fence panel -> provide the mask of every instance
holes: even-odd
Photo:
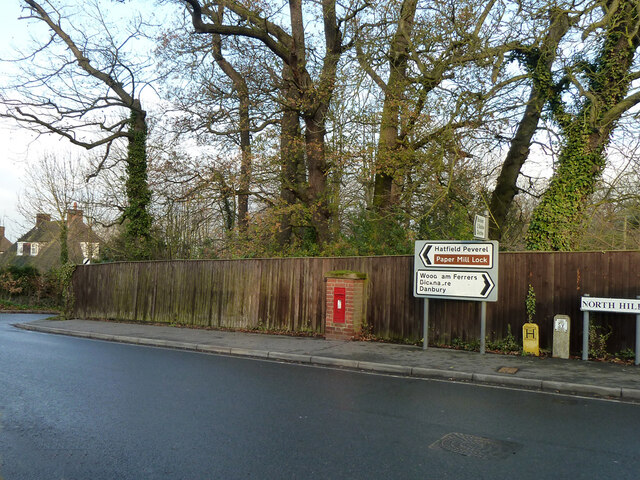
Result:
[[[368,274],[367,322],[374,334],[382,338],[413,342],[422,339],[422,300],[413,298],[413,256],[393,256],[388,257],[302,258],[155,262],[128,262],[79,266],[74,275],[75,313],[78,317],[251,329],[264,328],[277,330],[323,332],[325,287],[324,273],[334,270],[354,270]],[[536,292],[536,321],[540,326],[542,348],[551,348],[553,315],[568,314],[572,320],[571,347],[573,352],[580,352],[582,327],[579,299],[584,294],[601,297],[635,298],[640,292],[640,252],[628,252],[524,253],[500,253],[498,302],[487,304],[487,334],[493,339],[503,339],[509,325],[515,338],[521,338],[521,326],[526,320],[525,300],[530,283]],[[436,300],[430,301],[430,340],[435,343],[451,343],[456,337],[466,342],[479,339],[479,302]],[[601,325],[603,333],[612,332],[609,341],[610,352],[634,347],[635,323],[630,315],[592,314],[594,322]]]

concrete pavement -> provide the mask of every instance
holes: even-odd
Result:
[[[84,320],[68,320],[42,319],[25,323],[20,322],[20,315],[16,313],[14,325],[22,329],[87,338],[169,348],[175,348],[208,353],[254,357],[282,361],[296,362],[418,377],[482,383],[537,390],[603,397],[640,403],[640,367],[599,362],[491,354],[481,355],[477,353],[430,347],[424,352],[420,347],[372,342],[339,341],[314,338],[174,327]],[[516,373],[503,373],[502,367],[510,367]]]

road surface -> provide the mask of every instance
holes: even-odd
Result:
[[[37,318],[35,316],[0,315],[0,480],[30,479],[367,479],[598,478],[637,479],[640,471],[640,405],[373,374],[112,343],[17,330],[9,324]]]

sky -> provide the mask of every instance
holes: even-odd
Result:
[[[0,160],[0,224],[6,227],[5,236],[14,242],[21,233],[21,219],[17,212],[17,199],[22,183],[22,172],[28,153],[29,145],[33,143],[31,136],[19,130],[10,122],[4,119],[0,119],[0,143],[1,147]],[[8,1],[3,7],[3,13],[0,17],[0,44],[6,46],[16,45],[24,35],[17,19],[21,11],[17,1]],[[0,75],[4,75],[6,69],[2,68]]]
[[[0,226],[5,226],[5,236],[12,242],[30,229],[38,212],[33,212],[33,218],[25,219],[17,211],[19,193],[25,188],[23,175],[28,159],[42,155],[45,151],[68,149],[69,145],[50,135],[37,137],[32,133],[18,126],[14,122],[0,118]],[[0,45],[4,46],[3,52],[11,51],[16,46],[27,41],[29,37],[26,27],[27,22],[18,20],[21,12],[18,0],[12,0],[3,4],[3,13],[0,17]],[[5,64],[0,70],[0,81],[5,82],[8,69]]]

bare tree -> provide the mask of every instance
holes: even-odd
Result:
[[[324,244],[331,239],[330,222],[332,211],[328,201],[327,176],[329,169],[325,154],[326,119],[336,81],[337,66],[342,54],[350,46],[344,39],[344,25],[362,7],[355,5],[345,10],[343,17],[339,19],[336,0],[322,0],[321,7],[324,41],[324,54],[316,66],[317,75],[314,80],[313,58],[307,46],[302,5],[300,0],[288,1],[290,33],[270,19],[258,8],[238,1],[210,2],[202,4],[196,0],[184,0],[190,10],[196,32],[255,39],[263,43],[288,69],[291,84],[285,90],[291,94],[286,100],[288,109],[298,112],[305,125],[304,132],[308,187],[305,193],[305,203],[310,210],[311,221],[319,244]],[[226,10],[235,16],[221,23],[216,15],[218,5],[223,5]]]
[[[25,188],[21,193],[19,198],[18,209],[21,215],[27,219],[32,220],[36,214],[53,212],[55,220],[60,224],[60,260],[63,265],[69,261],[68,248],[68,212],[77,201],[85,207],[90,207],[91,192],[84,180],[87,170],[81,159],[68,154],[61,157],[46,153],[35,161],[31,161],[26,167],[24,180]]]
[[[128,45],[141,35],[142,23],[138,21],[123,38],[118,39],[98,7],[97,3],[91,4],[93,15],[92,20],[99,30],[97,34],[89,32],[86,18],[78,14],[66,14],[64,7],[52,1],[22,0],[25,18],[43,23],[50,31],[49,39],[35,46],[34,50],[18,60],[24,74],[15,83],[3,91],[1,100],[8,109],[4,115],[39,133],[53,133],[65,138],[75,145],[88,149],[103,147],[104,156],[93,175],[97,174],[110,154],[114,142],[123,141],[127,142],[126,169],[126,189],[128,204],[123,216],[126,228],[127,244],[131,258],[148,258],[151,220],[148,210],[151,195],[147,182],[147,113],[140,100],[140,93],[145,84],[138,79],[150,65],[144,61],[132,61],[127,54]]]

